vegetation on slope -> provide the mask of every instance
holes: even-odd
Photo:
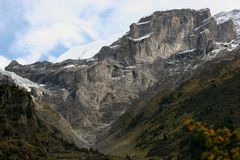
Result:
[[[216,129],[212,128],[201,122],[197,122],[193,120],[186,117],[185,119],[184,117],[184,125],[186,128],[191,134],[191,136],[189,136],[189,140],[190,144],[189,145],[193,154],[193,159],[198,160],[240,160],[240,128],[233,131],[227,128],[220,129]]]
[[[60,132],[55,128],[47,124],[39,119],[35,111],[35,107],[31,97],[29,93],[17,87],[8,85],[1,85],[0,88],[0,160],[34,160],[69,159],[76,160],[74,159],[97,160],[108,160],[109,158],[95,150],[82,149],[78,149],[73,145],[64,140]]]
[[[142,158],[144,157],[154,159],[155,157],[159,157],[169,159],[192,159],[192,153],[186,139],[187,135],[184,131],[182,121],[183,117],[188,116],[197,120],[208,124],[212,124],[214,128],[218,128],[227,127],[233,130],[240,127],[240,76],[240,57],[234,60],[225,58],[227,60],[209,64],[192,78],[188,81],[178,87],[163,91],[146,104],[141,104],[133,108],[124,114],[116,123],[117,126],[124,129],[118,131],[110,130],[112,134],[117,132],[114,138],[110,139],[110,143],[105,144],[104,152],[122,155],[127,154],[134,154]]]

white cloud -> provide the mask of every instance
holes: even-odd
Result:
[[[159,10],[163,10],[177,8],[191,8],[198,9],[207,7],[212,9],[213,14],[224,10],[228,11],[233,9],[237,6],[240,6],[240,2],[233,0],[228,0],[227,4],[224,0],[200,0],[196,1],[190,0],[140,0],[88,0],[41,0],[37,1],[27,0],[21,0],[21,8],[23,8],[23,18],[27,24],[24,30],[20,30],[16,36],[16,40],[12,45],[12,52],[16,53],[17,60],[23,63],[32,63],[44,57],[49,57],[49,60],[54,61],[64,60],[68,58],[87,57],[91,57],[94,53],[98,51],[101,45],[110,44],[109,40],[114,33],[121,33],[128,30],[128,26],[143,16],[150,14],[154,11]],[[53,57],[52,52],[57,46],[62,46],[68,50],[67,52],[58,57]],[[85,53],[85,56],[80,54]],[[84,51],[90,49],[88,52]]]
[[[98,34],[93,27],[96,26],[99,21],[98,17],[91,17],[91,20],[84,19],[79,16],[82,12],[80,3],[77,1],[54,0],[48,1],[49,0],[33,1],[25,0],[23,4],[25,9],[24,18],[28,23],[29,27],[25,31],[18,33],[16,37],[16,42],[12,46],[12,51],[19,53],[26,53],[17,59],[22,63],[30,63],[39,60],[42,56],[46,55],[50,55],[52,50],[59,45],[69,48],[86,43],[85,35],[87,35],[94,40],[98,39]],[[83,5],[83,9],[91,1]],[[95,6],[98,8],[98,5]]]
[[[4,69],[10,62],[11,61],[7,58],[1,55],[0,56],[0,69]]]
[[[29,54],[24,58],[26,62],[36,61],[36,60],[40,59],[42,55],[45,55],[50,54],[51,50],[55,48],[56,46],[61,45],[70,48],[80,42],[83,42],[84,40],[80,35],[80,33],[78,33],[77,26],[65,23],[54,23],[54,24],[46,26],[36,27],[38,28],[33,28],[27,32],[23,35],[18,35],[18,40],[15,45],[15,49],[24,51]]]

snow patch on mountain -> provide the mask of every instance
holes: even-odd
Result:
[[[213,50],[207,54],[203,57],[203,60],[208,61],[212,60],[213,59],[218,56],[218,55],[224,51],[226,51],[230,52],[236,50],[240,48],[240,41],[236,40],[234,40],[228,43],[226,42],[217,42],[214,50]]]
[[[223,23],[230,19],[232,19],[235,25],[236,25],[236,29],[239,36],[240,36],[240,10],[232,10],[234,11],[226,12],[222,12],[215,15],[214,18],[217,22],[217,24]]]
[[[69,66],[65,66],[64,69],[69,68],[77,67],[74,65],[67,65]]]
[[[27,90],[29,93],[31,90],[31,88],[37,88],[41,87],[37,84],[27,79],[21,77],[15,74],[15,73],[0,69],[0,74],[10,77],[14,82],[16,85]]]
[[[129,37],[130,40],[137,42],[148,38],[152,36],[151,35],[154,33],[150,33],[146,35],[135,39],[136,38]]]
[[[126,32],[121,31],[123,32],[118,33],[106,38],[106,39],[97,40],[84,45],[81,45],[70,48],[69,50],[59,56],[59,57],[51,59],[50,61],[55,62],[59,62],[63,61],[67,59],[87,59],[91,58],[98,53],[103,46],[107,46],[111,44]]]
[[[194,52],[198,49],[194,48],[193,49],[187,50],[177,53],[178,54],[182,54]]]
[[[139,22],[135,24],[137,25],[144,25],[150,23],[152,21],[146,21],[144,22]]]
[[[116,49],[120,47],[120,45],[116,45],[110,46],[112,45],[108,46],[112,49]]]

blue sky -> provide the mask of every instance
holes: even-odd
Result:
[[[92,56],[104,45],[108,45],[127,31],[130,24],[137,21],[143,16],[148,15],[157,10],[163,10],[177,8],[189,8],[198,9],[207,7],[211,9],[212,13],[215,14],[221,11],[229,11],[233,9],[239,9],[240,3],[236,0],[222,0],[140,0],[55,0],[0,0],[0,68],[6,66],[11,60],[15,59],[23,64],[33,63],[40,60],[46,60],[54,62],[61,61],[70,58],[88,58]]]

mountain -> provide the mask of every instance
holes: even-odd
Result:
[[[240,50],[238,50],[234,60],[231,56],[227,55],[222,59],[214,60],[214,62],[208,63],[191,78],[177,87],[170,87],[164,90],[145,103],[138,103],[121,116],[118,120],[113,123],[107,132],[103,132],[99,139],[104,139],[98,144],[98,148],[104,153],[122,155],[134,155],[142,159],[157,159],[160,157],[164,159],[182,159],[186,160],[194,159],[191,150],[187,142],[187,138],[190,137],[183,129],[183,121],[184,117],[190,117],[198,121],[202,121],[215,127],[216,128],[222,128],[227,127],[233,130],[239,128],[240,128],[240,85],[239,81],[240,75]]]
[[[45,91],[42,85],[40,85],[29,80],[21,77],[12,72],[9,72],[4,70],[0,70],[0,85],[11,85],[20,87],[30,93],[34,98],[34,103],[36,107],[36,111],[38,112],[40,117],[42,117],[42,120],[49,124],[53,125],[54,126],[64,134],[64,137],[67,137],[68,141],[80,147],[83,146],[87,146],[87,142],[86,142],[77,135],[73,130],[69,123],[70,122],[67,122],[64,117],[46,104],[41,102],[38,97],[44,96],[43,95]]]
[[[225,65],[217,65],[223,63],[232,64],[239,54],[239,16],[240,11],[236,10],[228,13],[221,13],[212,17],[209,9],[194,10],[188,9],[183,9],[179,10],[158,11],[149,16],[140,19],[137,23],[133,23],[130,27],[130,31],[114,42],[109,46],[103,47],[92,59],[76,60],[68,60],[58,63],[52,63],[45,61],[27,65],[22,65],[13,60],[5,69],[30,81],[39,87],[29,86],[29,91],[34,97],[34,102],[40,106],[47,106],[47,111],[42,111],[39,115],[41,116],[59,129],[61,133],[67,137],[69,141],[80,147],[96,147],[106,153],[127,154],[131,151],[135,152],[134,146],[138,141],[131,143],[137,136],[129,137],[130,131],[128,122],[135,121],[130,125],[133,128],[141,129],[141,119],[144,118],[144,122],[150,120],[144,117],[146,109],[150,108],[148,104],[154,102],[157,96],[164,94],[167,91],[176,89],[187,83],[191,83],[191,79],[194,79],[201,72],[213,68],[213,72],[218,69],[216,66],[225,67]],[[159,118],[166,121],[163,125],[167,125],[167,118],[173,118],[169,120],[170,124],[175,119],[171,116],[177,111],[167,98],[164,105],[168,110],[161,112],[154,110],[155,115],[160,113],[160,117],[152,115],[153,119]],[[126,139],[116,139],[117,134],[122,134]],[[193,86],[198,88],[194,93],[199,95],[201,86]],[[155,148],[147,146],[145,152],[149,152]],[[165,134],[169,134],[172,128],[168,128]],[[126,145],[130,143],[130,149],[128,152]],[[189,96],[193,93],[189,91],[185,96]],[[120,146],[126,147],[124,150],[118,148]],[[114,141],[118,144],[116,146],[112,145]],[[159,144],[148,142],[152,145]],[[178,114],[184,115],[183,111]],[[51,115],[58,115],[56,118]],[[209,76],[209,81],[213,78]],[[14,76],[12,81],[16,81]],[[182,100],[186,103],[186,98]],[[142,108],[138,106],[144,104]],[[142,153],[145,156],[149,154]],[[102,150],[102,146],[106,148]],[[66,130],[71,131],[66,133]]]
[[[239,37],[240,33],[240,10],[232,10],[234,11],[226,12],[222,12],[214,16],[214,18],[217,22],[218,23],[223,23],[229,20],[230,18],[233,21],[236,27],[237,34]]]
[[[1,98],[0,107],[0,156],[2,160],[17,159],[34,159],[38,160],[55,159],[79,159],[77,158],[92,160],[98,159],[103,160],[108,160],[109,158],[95,151],[86,149],[79,149],[73,144],[68,142],[65,136],[54,126],[50,125],[43,120],[37,107],[31,96],[27,91],[15,86],[15,84],[6,84],[6,79],[11,77],[5,77],[5,81],[1,81],[0,90],[0,100]],[[51,116],[55,116],[52,113]]]

